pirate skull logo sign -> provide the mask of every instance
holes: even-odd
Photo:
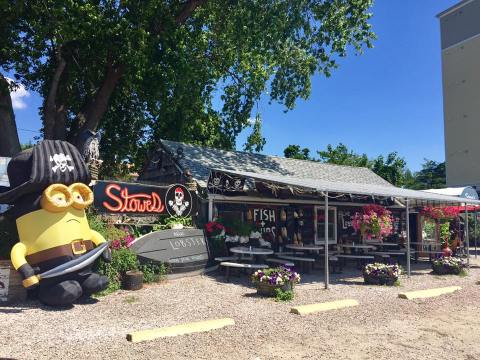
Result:
[[[57,154],[52,155],[54,156],[50,156],[50,162],[54,163],[55,164],[52,168],[53,172],[57,172],[58,169],[59,171],[63,173],[67,170],[72,173],[74,166],[69,165],[68,162],[72,162],[72,157],[71,159],[70,155],[66,155],[63,153],[59,153]]]
[[[168,207],[167,205],[167,209],[168,213],[172,216],[189,216],[191,209],[191,195],[189,191],[182,185],[174,185],[168,189],[166,196]]]
[[[237,178],[236,178],[234,182],[234,188],[238,190],[241,188],[241,179]]]

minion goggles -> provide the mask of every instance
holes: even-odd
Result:
[[[75,183],[69,186],[61,184],[53,184],[46,188],[43,192],[40,200],[40,204],[43,209],[50,212],[60,212],[64,211],[71,206],[78,210],[83,210],[92,204],[94,198],[93,193],[89,187],[82,183]]]

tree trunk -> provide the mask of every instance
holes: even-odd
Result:
[[[114,66],[109,64],[106,75],[101,86],[95,95],[94,98],[89,101],[83,110],[77,114],[75,123],[79,125],[76,131],[73,129],[74,133],[69,136],[70,140],[74,144],[78,146],[78,137],[86,130],[96,131],[99,125],[101,119],[107,110],[108,108],[110,98],[114,91],[123,74],[125,69],[123,65]]]
[[[60,115],[60,120],[62,120],[62,114],[57,114],[64,111],[57,108],[57,97],[61,78],[66,66],[66,62],[61,53],[61,46],[56,55],[57,63],[56,68],[51,81],[49,92],[44,105],[44,117],[43,121],[44,129],[44,139],[57,139],[64,140],[65,136],[64,134],[62,138],[57,137],[58,133],[63,134],[65,133],[65,121],[56,124],[56,121]],[[62,127],[63,125],[63,129],[59,129]]]
[[[21,150],[14,114],[10,92],[7,80],[0,74],[0,156],[11,157]]]

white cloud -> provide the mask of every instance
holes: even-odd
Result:
[[[252,126],[255,124],[256,120],[256,118],[250,117],[248,120],[249,125]]]
[[[12,105],[13,109],[24,109],[28,106],[27,105],[24,99],[30,96],[30,94],[25,88],[22,84],[19,84],[13,92],[11,92]],[[7,79],[9,82],[13,82],[13,80],[8,78]]]

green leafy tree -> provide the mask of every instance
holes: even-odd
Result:
[[[424,163],[422,165],[422,169],[413,175],[414,180],[407,185],[409,188],[423,190],[421,189],[441,188],[446,186],[446,175],[445,162],[439,162],[432,160],[424,159]]]
[[[244,150],[251,152],[253,151],[258,152],[262,151],[263,148],[266,142],[265,138],[262,135],[261,126],[262,124],[261,119],[259,113],[255,118],[254,122],[252,132],[248,137],[245,146],[244,145]]]
[[[347,148],[347,146],[341,143],[334,148],[330,143],[325,151],[317,151],[320,161],[326,163],[341,165],[361,167],[370,167],[371,164],[366,154],[357,154]]]
[[[299,145],[288,145],[284,150],[284,156],[287,158],[291,158],[305,160],[314,160],[314,159],[310,157],[310,149],[306,148],[301,149]]]
[[[114,171],[113,163],[125,160],[141,166],[145,155],[160,137],[230,149],[234,147],[237,135],[248,126],[252,110],[263,94],[269,93],[270,100],[284,105],[286,110],[294,108],[297,98],[308,99],[311,89],[311,76],[316,72],[328,77],[337,66],[338,57],[346,56],[348,48],[360,54],[364,47],[371,47],[374,36],[369,23],[371,0],[269,0],[255,1],[247,0],[225,1],[216,0],[74,1],[48,0],[28,3],[15,0],[0,0],[2,38],[0,42],[0,70],[14,75],[15,80],[44,97],[40,112],[43,123],[43,137],[49,139],[66,139],[74,142],[83,130],[100,130],[103,134],[101,148],[108,171]],[[220,107],[214,105],[214,98],[222,100]],[[5,140],[3,131],[0,135],[0,144]]]
[[[371,168],[375,173],[392,184],[398,186],[404,185],[406,166],[406,162],[404,158],[400,158],[396,152],[390,152],[385,159],[382,154],[372,161]]]

